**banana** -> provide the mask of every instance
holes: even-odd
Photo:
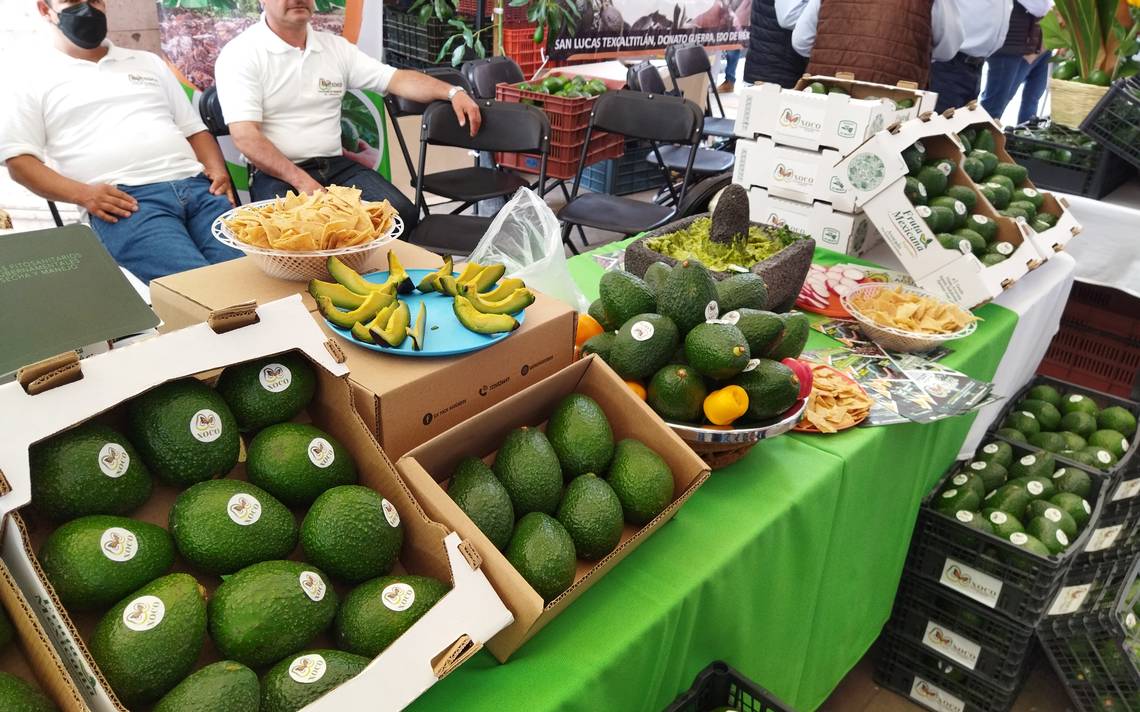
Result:
[[[410,310],[405,302],[399,302],[399,306],[391,315],[386,325],[381,329],[372,328],[368,331],[375,341],[382,346],[399,347],[406,338],[410,319]]]
[[[406,329],[408,336],[413,340],[413,349],[416,351],[422,351],[424,346],[424,341],[426,334],[426,305],[421,300],[414,326]]]
[[[477,333],[490,335],[500,333],[513,331],[519,327],[519,323],[514,317],[504,314],[485,314],[478,311],[466,297],[456,296],[453,305],[454,313],[461,324],[470,331]]]
[[[520,312],[534,302],[535,296],[531,290],[524,288],[516,290],[509,296],[501,300],[494,301],[487,299],[480,292],[471,292],[467,297],[476,310],[485,314],[514,314]]]

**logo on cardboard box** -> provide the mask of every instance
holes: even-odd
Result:
[[[884,161],[875,153],[863,153],[852,158],[848,165],[847,174],[848,182],[855,188],[861,191],[871,191],[882,185],[886,174]]]
[[[921,678],[916,676],[912,685],[910,697],[932,709],[947,712],[963,712],[966,704],[961,700],[938,687]]]
[[[842,138],[849,139],[856,138],[858,131],[858,126],[857,122],[850,120],[842,120],[838,122],[836,131],[838,136]]]
[[[955,632],[932,621],[928,621],[922,642],[928,647],[971,669],[975,669],[981,650],[979,645]]]
[[[775,182],[802,188],[811,188],[814,184],[814,176],[809,172],[803,172],[803,166],[798,166],[794,164],[785,162],[779,162],[774,166],[772,177]]]
[[[920,219],[913,208],[909,209],[892,211],[889,217],[902,234],[904,241],[904,246],[915,256],[924,251],[933,241],[928,235]]]

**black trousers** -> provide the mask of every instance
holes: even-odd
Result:
[[[969,57],[960,53],[947,62],[934,62],[931,66],[931,78],[929,89],[938,93],[936,111],[940,113],[951,107],[958,108],[978,99],[981,89],[982,68],[984,60]]]
[[[406,236],[418,224],[419,212],[406,196],[377,172],[342,156],[307,159],[297,164],[301,168],[316,181],[323,186],[335,185],[356,187],[362,191],[362,200],[377,201],[387,199],[400,215],[404,223]],[[260,170],[254,170],[250,186],[250,196],[253,201],[265,200],[284,195],[293,188],[290,184]]]

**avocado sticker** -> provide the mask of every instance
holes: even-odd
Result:
[[[200,442],[207,443],[215,441],[221,436],[223,427],[220,416],[214,411],[210,409],[201,409],[192,416],[190,423],[190,431],[193,437]]]
[[[311,684],[321,680],[327,668],[326,660],[320,655],[315,653],[300,656],[293,661],[289,668],[289,677],[299,684]]]
[[[306,570],[301,572],[299,579],[299,583],[302,590],[311,601],[315,602],[320,602],[324,598],[327,588],[325,583],[318,573]]]
[[[638,321],[630,328],[630,335],[637,341],[646,341],[652,337],[654,333],[654,327],[649,321]]]
[[[161,623],[165,614],[165,606],[161,599],[152,595],[145,595],[132,600],[123,611],[122,620],[125,626],[134,632],[143,632],[151,630]]]
[[[411,607],[415,599],[415,591],[410,585],[398,582],[389,585],[384,588],[381,594],[383,604],[392,611],[401,612]]]
[[[307,453],[310,460],[314,466],[321,468],[326,468],[333,464],[336,455],[330,442],[321,437],[315,437],[310,442],[307,448]]]
[[[122,476],[130,466],[130,456],[123,447],[117,443],[107,442],[100,450],[98,456],[98,466],[102,473],[109,478],[116,479]]]
[[[120,527],[111,527],[104,531],[100,538],[100,550],[105,557],[114,562],[125,562],[131,560],[138,551],[138,541],[136,536],[128,530]]]
[[[275,363],[271,363],[264,366],[258,374],[259,382],[263,389],[271,393],[279,393],[287,389],[291,383],[291,372],[289,368],[281,364]]]
[[[848,166],[847,174],[848,182],[855,188],[861,191],[869,191],[879,187],[883,182],[886,173],[885,165],[880,157],[873,153],[863,153],[853,158]]]
[[[262,506],[258,499],[249,493],[237,493],[230,497],[227,504],[227,514],[232,521],[240,526],[248,526],[257,522],[261,516]]]
[[[381,507],[385,517],[392,528],[398,527],[400,523],[400,519],[397,509],[387,500],[381,497]]]

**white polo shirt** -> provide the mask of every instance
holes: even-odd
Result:
[[[33,155],[67,178],[90,184],[101,183],[132,186],[183,179],[204,171],[186,137],[207,130],[178,81],[162,59],[149,52],[120,48],[104,41],[109,52],[97,63],[73,58],[52,47],[27,58],[0,105],[0,162],[21,155]]]
[[[309,28],[304,50],[289,45],[270,29],[263,14],[260,22],[246,29],[223,48],[215,64],[215,78],[223,114],[227,123],[246,121],[260,122],[263,135],[285,156],[296,163],[310,158],[342,155],[340,120],[342,98],[347,90],[365,89],[384,94],[396,69],[366,54],[343,37]]]

